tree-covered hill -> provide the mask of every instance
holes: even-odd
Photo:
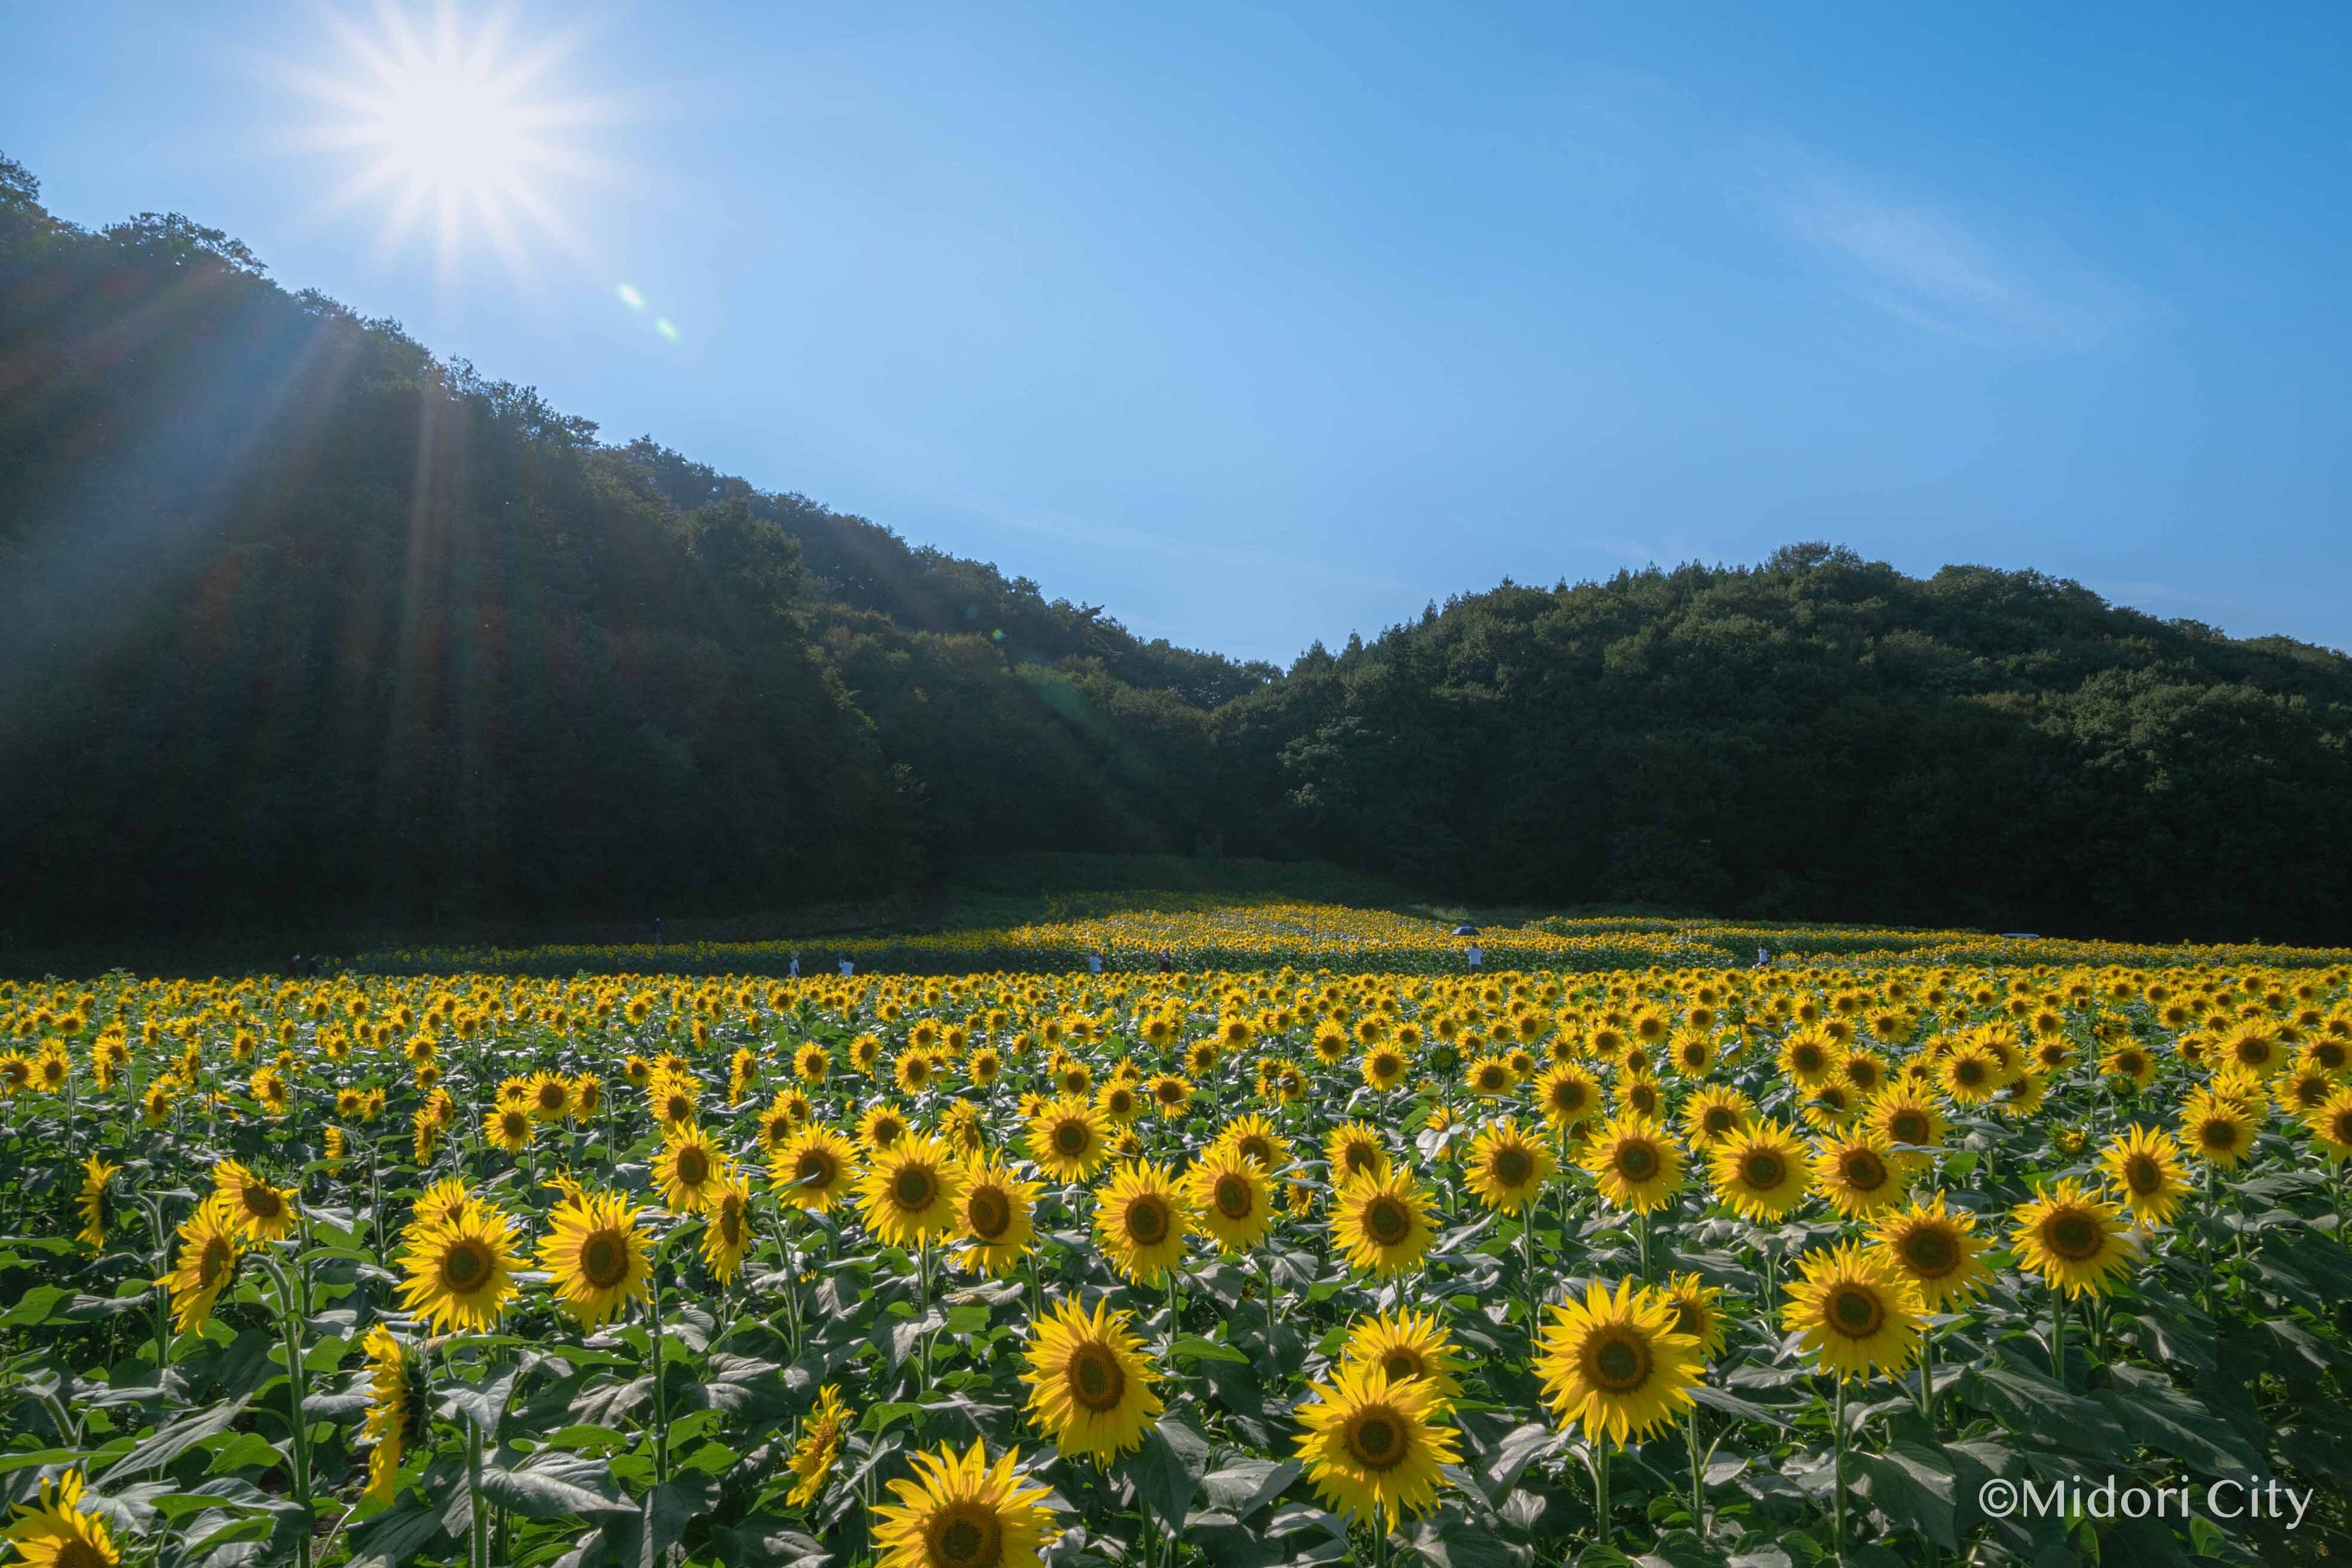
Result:
[[[1632,901],[1755,917],[1890,920],[2134,936],[2352,937],[2352,666],[2338,653],[2149,618],[2047,577],[1957,566],[1922,581],[1823,545],[1791,548],[1757,569],[1685,567],[1547,590],[1508,584],[1282,671],[1138,639],[1108,616],[794,495],[765,493],[644,438],[625,444],[313,293],[286,292],[236,241],[173,215],[87,232],[51,218],[25,171],[0,163],[0,939],[24,948],[125,934],[334,933],[778,910],[910,888],[961,859],[1029,849],[1317,856],[1460,897],[1555,905]]]

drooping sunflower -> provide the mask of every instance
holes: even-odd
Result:
[[[2222,1170],[2233,1170],[2247,1159],[2253,1149],[2256,1121],[2240,1104],[2207,1089],[2198,1089],[2185,1099],[2179,1115],[2181,1142],[2198,1159]]]
[[[1812,1175],[1811,1152],[1803,1141],[1777,1122],[1766,1121],[1733,1134],[1717,1146],[1710,1158],[1709,1173],[1717,1196],[1744,1218],[1758,1221],[1776,1220],[1799,1207],[1809,1194]]]
[[[1605,1439],[1620,1447],[1668,1423],[1694,1403],[1688,1390],[1699,1381],[1703,1346],[1699,1338],[1678,1331],[1676,1308],[1667,1297],[1624,1279],[1612,1294],[1601,1281],[1590,1284],[1583,1299],[1554,1306],[1542,1330],[1533,1366],[1549,1403],[1563,1426],[1577,1425],[1594,1441]]]
[[[1431,1221],[1433,1195],[1407,1173],[1383,1169],[1378,1173],[1362,1173],[1342,1180],[1332,1198],[1334,1234],[1350,1266],[1385,1279],[1418,1265],[1435,1238]]]
[[[1514,1119],[1507,1118],[1482,1130],[1472,1142],[1465,1163],[1466,1184],[1485,1206],[1515,1215],[1537,1199],[1559,1166],[1549,1147],[1521,1132]]]
[[[243,1231],[232,1201],[216,1192],[207,1196],[177,1229],[181,1244],[175,1268],[156,1282],[170,1289],[176,1332],[194,1332],[209,1321],[215,1301],[233,1279],[243,1247]]]
[[[1786,1331],[1801,1334],[1803,1348],[1817,1356],[1822,1370],[1846,1378],[1867,1377],[1874,1368],[1893,1373],[1908,1366],[1920,1344],[1926,1306],[1919,1288],[1885,1258],[1849,1243],[1809,1254],[1802,1261],[1803,1279],[1784,1288],[1789,1298],[1782,1319]]]
[[[405,1351],[388,1327],[380,1322],[370,1327],[362,1342],[367,1357],[369,1401],[362,1428],[362,1440],[371,1446],[368,1467],[369,1479],[363,1494],[368,1500],[388,1504],[395,1496],[408,1434],[408,1414],[412,1392]]]
[[[1696,1151],[1710,1153],[1736,1133],[1755,1124],[1755,1105],[1744,1092],[1727,1085],[1707,1085],[1695,1091],[1683,1104],[1678,1116],[1685,1137]]]
[[[673,1214],[684,1215],[704,1213],[716,1200],[720,1188],[729,1177],[729,1161],[718,1144],[692,1121],[667,1124],[664,1130],[664,1145],[652,1163],[651,1178],[664,1206]]]
[[[912,1247],[947,1232],[955,1224],[967,1177],[963,1164],[937,1139],[910,1132],[879,1153],[860,1181],[859,1191],[867,1228],[887,1246]]]
[[[1018,1448],[1006,1451],[992,1466],[977,1438],[967,1454],[959,1456],[950,1446],[910,1455],[915,1478],[888,1482],[898,1505],[876,1504],[873,1538],[879,1553],[876,1568],[1040,1568],[1039,1546],[1053,1525],[1053,1510],[1040,1502],[1050,1493],[1015,1472]]]
[[[1582,1166],[1596,1177],[1602,1198],[1616,1206],[1643,1213],[1664,1206],[1683,1186],[1683,1156],[1680,1149],[1662,1124],[1644,1117],[1620,1117],[1610,1121],[1596,1133],[1581,1157]]]
[[[1386,1177],[1391,1162],[1387,1147],[1377,1131],[1359,1121],[1349,1121],[1337,1125],[1327,1137],[1325,1153],[1331,1181],[1336,1186],[1358,1176]]]
[[[826,1384],[821,1388],[817,1405],[803,1419],[786,1467],[797,1479],[786,1500],[790,1507],[805,1508],[820,1496],[840,1453],[852,1413],[843,1401],[837,1384]]]
[[[2099,1156],[2100,1166],[2137,1220],[2158,1225],[2168,1223],[2180,1208],[2189,1192],[2179,1141],[2169,1133],[2135,1123]]]
[[[845,1137],[829,1127],[811,1125],[790,1138],[776,1152],[771,1163],[772,1178],[782,1201],[797,1208],[814,1213],[826,1213],[854,1191],[858,1176],[856,1147]]]
[[[1090,1313],[1073,1298],[1062,1298],[1039,1320],[1025,1355],[1028,1366],[1020,1380],[1031,1387],[1026,1405],[1031,1424],[1054,1440],[1062,1455],[1088,1454],[1100,1466],[1138,1447],[1164,1407],[1153,1388],[1160,1375],[1143,1352],[1143,1340],[1132,1331],[1130,1312],[1111,1310],[1098,1299]]]
[[[1843,1217],[1862,1218],[1901,1202],[1906,1179],[1891,1150],[1865,1131],[1855,1131],[1835,1141],[1825,1141],[1817,1148],[1813,1184]]]
[[[2115,1206],[2073,1180],[2062,1180],[2039,1192],[2033,1201],[2018,1206],[2013,1215],[2012,1244],[2023,1267],[2042,1274],[2047,1285],[2070,1296],[2104,1296],[2137,1257],[2139,1247]]]
[[[1130,1161],[1118,1167],[1096,1195],[1095,1228],[1097,1240],[1115,1269],[1134,1285],[1155,1286],[1168,1270],[1181,1264],[1190,1233],[1197,1224],[1183,1188],[1164,1166],[1150,1162]]]
[[[1726,1342],[1726,1321],[1721,1305],[1722,1289],[1706,1284],[1698,1273],[1675,1273],[1656,1291],[1674,1308],[1675,1331],[1697,1340],[1702,1359],[1710,1359],[1722,1351]]]
[[[18,1561],[33,1568],[114,1568],[122,1559],[106,1521],[97,1511],[83,1508],[84,1475],[73,1469],[56,1480],[43,1479],[37,1503],[16,1505],[16,1518],[4,1533],[16,1549]]]
[[[75,1204],[81,1224],[75,1239],[80,1244],[94,1249],[104,1247],[113,1207],[109,1184],[121,1167],[93,1153],[84,1161],[82,1184]]]
[[[407,1276],[402,1286],[404,1307],[425,1318],[436,1331],[491,1331],[507,1304],[520,1289],[513,1276],[521,1266],[512,1218],[488,1203],[477,1197],[429,1225],[411,1224],[400,1261]]]
[[[1880,1215],[1872,1239],[1892,1268],[1918,1289],[1926,1309],[1942,1312],[1976,1296],[1990,1277],[1980,1259],[1983,1247],[1974,1230],[1974,1216],[1967,1212],[1948,1210],[1944,1193],[1938,1192],[1927,1201],[1916,1200],[1902,1210]]]
[[[715,1183],[709,1201],[702,1208],[706,1217],[699,1250],[711,1277],[723,1286],[731,1280],[740,1268],[752,1238],[750,1207],[751,1189],[748,1178],[730,1171]]]
[[[1264,1239],[1273,1222],[1273,1189],[1265,1169],[1230,1144],[1217,1143],[1185,1173],[1185,1189],[1195,1215],[1196,1227],[1212,1237],[1222,1251],[1229,1255],[1245,1252]]]
[[[1015,1269],[1031,1247],[1034,1234],[1032,1212],[1038,1192],[1037,1184],[1024,1180],[998,1160],[986,1159],[967,1167],[967,1179],[958,1206],[954,1235],[968,1245],[959,1254],[963,1266],[995,1278]]]
[[[1296,1416],[1305,1430],[1297,1439],[1297,1453],[1318,1495],[1332,1510],[1349,1520],[1363,1519],[1380,1531],[1391,1529],[1406,1514],[1417,1516],[1435,1508],[1442,1467],[1459,1462],[1456,1433],[1441,1423],[1447,1407],[1434,1385],[1417,1378],[1391,1384],[1384,1371],[1370,1363],[1342,1363],[1328,1383],[1311,1384],[1311,1398],[1296,1408]]]
[[[1046,1175],[1064,1184],[1090,1181],[1108,1157],[1108,1136],[1099,1115],[1083,1096],[1065,1095],[1045,1103],[1029,1121],[1024,1142],[1030,1158]]]
[[[1463,1392],[1458,1374],[1465,1368],[1459,1348],[1436,1315],[1401,1308],[1357,1322],[1349,1331],[1339,1357],[1341,1363],[1378,1367],[1392,1384],[1417,1378],[1428,1384],[1443,1405],[1450,1405]]]
[[[616,1317],[630,1301],[646,1300],[651,1271],[649,1254],[652,1238],[639,1222],[640,1211],[618,1194],[589,1194],[557,1205],[549,1215],[549,1231],[540,1243],[539,1264],[549,1272],[556,1300],[584,1331],[594,1331]]]
[[[214,1191],[227,1201],[247,1237],[257,1241],[279,1240],[293,1234],[298,1217],[294,1192],[275,1186],[235,1159],[229,1159],[215,1166]]]

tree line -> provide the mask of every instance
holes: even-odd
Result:
[[[972,856],[1035,849],[1319,858],[1463,899],[1547,905],[1630,902],[1759,918],[1878,920],[2131,936],[2346,940],[2352,917],[2352,664],[2334,651],[2147,616],[2044,575],[1954,566],[1923,580],[1824,544],[1790,547],[1757,567],[1681,566],[1542,589],[1508,583],[1282,669],[1136,637],[1109,615],[795,495],[765,492],[645,438],[625,443],[313,292],[282,289],[240,243],[180,216],[147,214],[95,232],[54,219],[25,169],[0,159],[0,940],[17,946],[241,931],[461,932],[492,924],[772,910],[907,889]]]

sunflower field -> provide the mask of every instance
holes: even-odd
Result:
[[[1320,1563],[1735,1565],[2313,1563],[2352,1552],[2352,1255],[2343,1241],[2352,1139],[2352,967],[2280,950],[2176,965],[1861,962],[1436,974],[1307,969],[775,978],[467,973],[0,984],[0,1488],[10,1560],[43,1564],[885,1565],[888,1568]],[[2166,1509],[2101,1508],[2117,1485]]]

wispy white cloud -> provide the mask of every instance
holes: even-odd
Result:
[[[1779,223],[1794,237],[1846,276],[1856,296],[1916,327],[1953,339],[2009,346],[2071,346],[2098,332],[2112,311],[2115,292],[2066,260],[2030,259],[2013,248],[2005,249],[1952,214],[1927,202],[1885,195],[1849,177],[1813,173],[1781,184],[1770,202]]]

